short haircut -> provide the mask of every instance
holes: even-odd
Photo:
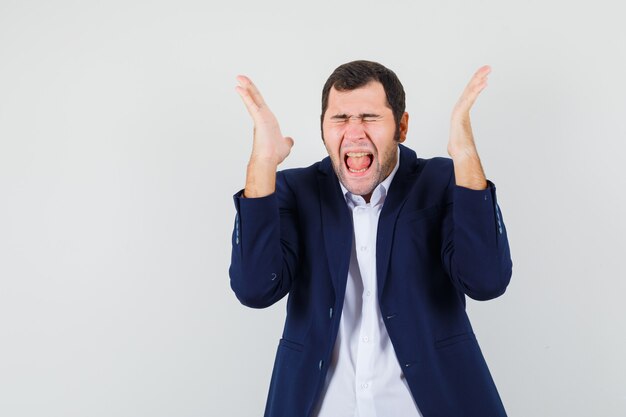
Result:
[[[375,62],[363,60],[357,60],[342,65],[336,68],[326,81],[322,91],[322,111],[320,121],[322,126],[324,117],[327,108],[329,94],[332,87],[339,91],[350,91],[364,86],[373,81],[377,81],[381,83],[384,89],[387,100],[387,105],[391,108],[394,118],[396,126],[396,140],[398,139],[399,133],[400,122],[405,110],[405,94],[403,86],[395,73],[381,64]]]

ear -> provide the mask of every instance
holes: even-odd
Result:
[[[400,129],[399,140],[400,143],[404,142],[406,139],[408,128],[409,115],[406,111],[401,117],[399,129]]]

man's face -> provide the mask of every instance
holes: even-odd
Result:
[[[368,203],[372,192],[392,171],[397,161],[397,143],[405,141],[408,124],[408,114],[404,113],[401,120],[398,140],[396,140],[396,127],[392,110],[388,105],[384,88],[380,82],[373,81],[360,88],[347,91],[337,91],[333,86],[329,92],[327,108],[322,123],[324,144],[332,161],[335,172],[344,187],[354,194],[363,196]]]

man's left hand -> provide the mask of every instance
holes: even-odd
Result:
[[[491,70],[491,66],[485,65],[477,70],[467,85],[452,111],[450,136],[448,146],[448,153],[453,159],[467,155],[476,153],[476,149],[470,122],[470,111],[478,96],[487,85],[487,78]]]
[[[457,185],[473,189],[485,189],[487,184],[475,144],[470,121],[470,111],[478,96],[487,85],[487,78],[491,70],[491,66],[485,65],[477,70],[467,85],[452,111],[450,134],[447,150],[453,160]]]

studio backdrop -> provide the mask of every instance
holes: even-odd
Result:
[[[451,109],[473,72],[485,63],[492,66],[489,84],[472,109],[472,125],[486,175],[496,184],[509,235],[513,264],[512,281],[503,297],[483,303],[468,299],[467,311],[509,416],[626,416],[626,277],[624,272],[626,113],[626,36],[619,2],[401,1],[291,2],[137,1],[4,1],[0,2],[0,415],[10,417],[137,417],[262,416],[273,362],[285,315],[285,299],[263,311],[242,307],[230,289],[228,271],[235,212],[232,195],[243,188],[252,139],[252,123],[235,89],[237,74],[246,74],[256,82],[280,122],[283,133],[295,139],[293,151],[280,168],[307,166],[326,156],[319,125],[321,86],[336,66],[355,59],[375,60],[394,70],[404,84],[410,118],[407,144],[421,157],[445,156]]]

